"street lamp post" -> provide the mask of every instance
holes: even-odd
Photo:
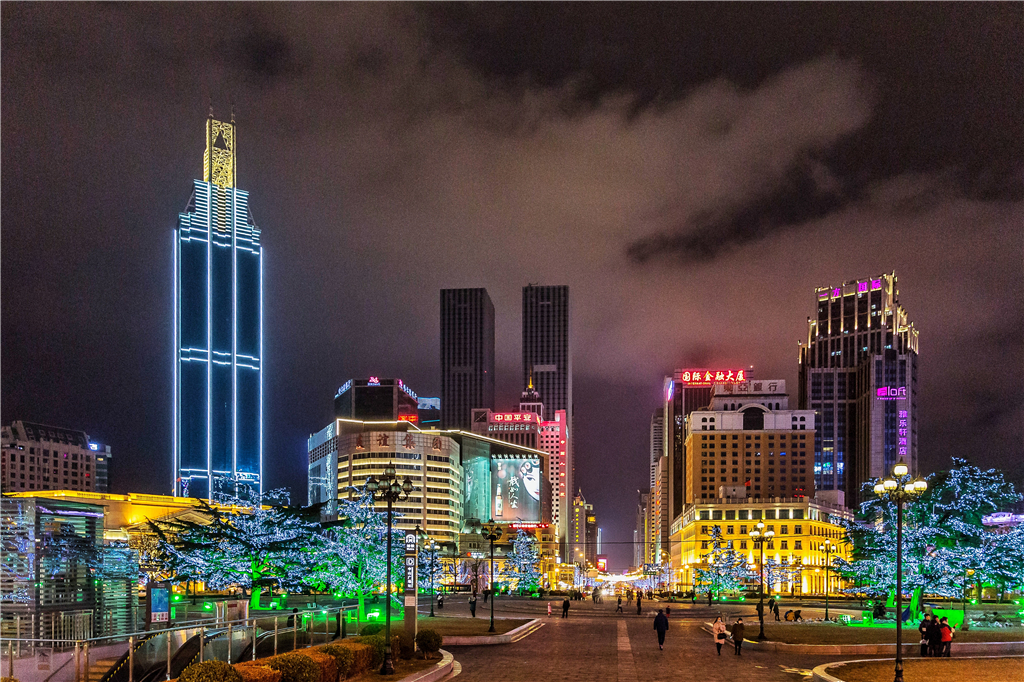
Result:
[[[491,591],[490,606],[490,624],[488,632],[495,632],[494,621],[494,607],[495,593],[494,586],[495,582],[494,577],[494,542],[501,538],[503,531],[501,525],[492,520],[481,525],[483,536],[490,542],[490,587]]]
[[[916,479],[909,474],[909,469],[902,458],[893,468],[891,477],[877,483],[874,487],[874,492],[881,498],[895,504],[897,511],[896,527],[897,533],[896,546],[896,653],[894,682],[903,682],[902,641],[902,528],[903,504],[915,498],[927,489],[927,483],[922,479]]]
[[[394,464],[389,462],[383,474],[379,480],[372,476],[368,477],[366,483],[366,490],[372,494],[374,500],[387,501],[386,573],[386,588],[385,611],[386,621],[385,634],[385,656],[380,673],[385,676],[395,673],[391,644],[390,630],[391,600],[392,514],[393,502],[402,501],[408,498],[413,489],[413,485],[409,477],[405,477],[404,481],[399,482]]]
[[[426,547],[426,548],[430,553],[431,558],[430,565],[430,573],[431,581],[430,586],[431,590],[430,597],[431,604],[430,617],[435,617],[434,608],[435,594],[436,556],[437,544],[434,539],[430,539]]]
[[[763,547],[765,542],[770,542],[774,536],[774,531],[770,530],[765,531],[765,524],[759,520],[754,529],[750,531],[749,535],[754,544],[759,550],[760,555],[759,568],[759,608],[758,606],[760,631],[759,630],[758,640],[763,641],[767,639],[764,630],[764,568]]]
[[[820,543],[819,550],[826,554],[825,571],[825,621],[829,620],[829,576],[830,556],[836,552],[838,548],[833,542]]]

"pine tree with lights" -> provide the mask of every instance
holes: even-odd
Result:
[[[418,571],[418,580],[420,588],[428,588],[433,584],[435,588],[440,585],[445,574],[445,569],[442,560],[437,551],[432,552],[425,550],[421,547],[419,552]]]
[[[193,581],[202,582],[215,590],[237,586],[250,593],[250,608],[257,609],[263,589],[290,589],[300,587],[310,556],[310,547],[319,530],[320,506],[302,507],[290,506],[283,489],[264,493],[252,492],[244,498],[218,495],[214,505],[197,498],[197,508],[172,520],[148,522],[148,527],[157,537],[157,555],[163,570],[177,582]]]
[[[767,558],[764,563],[764,576],[766,593],[769,593],[776,589],[774,586],[778,585],[781,591],[782,584],[796,582],[800,580],[802,570],[800,565],[784,563],[777,561],[773,558]],[[760,573],[756,576],[760,579]]]
[[[695,587],[700,586],[706,588],[709,605],[714,595],[724,591],[738,588],[755,576],[749,567],[744,556],[731,548],[731,543],[722,538],[722,531],[720,525],[714,525],[710,533],[710,552],[701,556],[703,565],[695,570]]]
[[[534,589],[539,583],[540,574],[537,569],[539,558],[535,537],[519,529],[513,544],[512,550],[506,554],[502,574],[502,578],[513,590],[517,589],[521,592]]]
[[[1009,584],[1013,582],[1015,558],[1021,554],[1012,541],[1002,540],[985,529],[982,520],[985,516],[1015,503],[1021,496],[997,469],[983,470],[960,458],[954,458],[950,470],[928,476],[928,488],[919,498],[904,505],[902,585],[919,596],[924,593],[950,597],[962,597],[969,584]],[[896,581],[896,507],[873,494],[873,481],[864,485],[865,500],[853,521],[839,520],[853,545],[852,562],[841,561],[837,564],[842,575],[857,582],[859,586],[846,591],[878,595],[894,593]]]
[[[365,601],[379,590],[384,590],[387,579],[386,539],[387,535],[387,513],[375,510],[372,493],[361,488],[358,496],[351,499],[338,498],[338,521],[323,529],[315,541],[314,559],[309,565],[304,580],[308,585],[325,588],[356,599],[358,603],[358,620],[366,620]],[[392,529],[392,581],[395,585],[404,579],[404,535],[401,531]],[[391,599],[395,598],[393,590],[386,589]],[[394,512],[393,520],[401,515]]]

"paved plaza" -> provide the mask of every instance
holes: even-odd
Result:
[[[723,647],[722,655],[718,657],[712,637],[700,627],[723,611],[732,620],[740,614],[747,624],[748,638],[757,635],[757,624],[752,605],[726,605],[709,608],[705,605],[645,603],[644,616],[637,617],[635,605],[630,608],[623,604],[625,614],[614,614],[614,601],[597,604],[572,601],[569,619],[561,619],[561,600],[552,600],[553,616],[546,617],[546,602],[501,599],[496,603],[495,617],[532,615],[543,618],[545,626],[522,641],[508,645],[449,648],[463,667],[460,680],[502,682],[542,680],[546,682],[653,682],[684,680],[715,682],[795,681],[810,679],[810,668],[825,662],[850,659],[850,656],[817,656],[746,651],[740,657],[734,656],[731,645]],[[654,609],[672,606],[672,615],[664,651],[659,650],[653,623]],[[446,602],[445,615],[461,615],[462,608],[457,599]],[[486,618],[490,611],[480,608],[477,615]]]

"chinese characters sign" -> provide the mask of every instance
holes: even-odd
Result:
[[[686,370],[681,373],[680,377],[682,382],[690,386],[709,386],[715,383],[727,383],[742,382],[747,380],[748,376],[746,371],[742,369],[718,370],[698,369],[696,370]]]
[[[492,422],[505,422],[536,423],[538,420],[538,415],[528,412],[517,412],[513,413],[496,413],[489,415]]]

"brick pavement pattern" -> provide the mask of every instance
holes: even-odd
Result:
[[[721,657],[717,656],[711,636],[699,628],[704,618],[671,618],[664,651],[659,650],[652,615],[604,617],[581,610],[578,617],[544,619],[545,626],[523,640],[509,645],[449,648],[462,666],[459,682],[664,682],[683,680],[698,682],[796,682],[809,679],[809,669],[824,662],[850,658],[747,651],[740,657],[733,655],[731,647],[724,647]]]

